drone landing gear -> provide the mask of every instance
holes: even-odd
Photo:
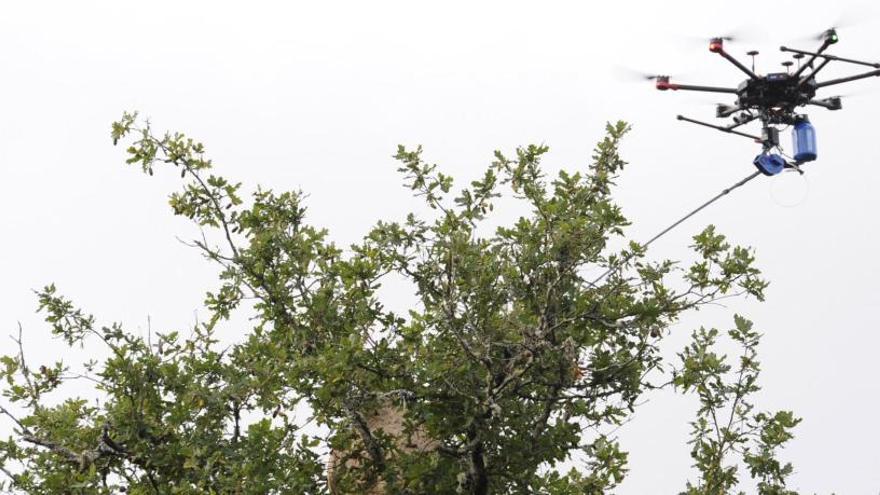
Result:
[[[763,143],[764,139],[760,136],[750,134],[734,130],[738,127],[747,123],[756,118],[754,117],[726,126],[720,126],[678,115],[676,119],[683,121],[714,129],[726,133],[742,136],[750,139],[758,143]]]
[[[794,139],[795,153],[794,161],[787,161],[780,153],[771,153],[775,149],[780,149],[779,130],[768,124],[767,118],[761,118],[764,123],[761,137],[736,130],[736,128],[759,118],[758,116],[751,114],[744,114],[732,124],[725,126],[720,126],[678,115],[677,119],[713,129],[726,133],[746,137],[757,143],[762,144],[763,149],[762,153],[756,156],[753,163],[761,174],[768,176],[777,175],[786,169],[795,169],[799,174],[804,174],[799,165],[816,159],[815,131],[806,116],[800,116],[796,117],[793,135]]]

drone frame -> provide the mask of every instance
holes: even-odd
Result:
[[[737,88],[682,84],[670,82],[669,76],[656,76],[656,89],[663,91],[674,90],[735,94],[739,97],[736,105],[718,104],[716,116],[720,118],[733,117],[734,122],[728,125],[717,125],[679,115],[676,119],[731,134],[746,137],[762,145],[765,152],[779,146],[778,131],[772,124],[791,123],[795,117],[794,109],[800,106],[811,105],[839,111],[842,107],[841,98],[837,96],[819,99],[814,98],[817,89],[880,75],[880,63],[869,62],[836,56],[824,53],[830,46],[838,42],[837,32],[834,28],[826,30],[821,36],[822,43],[818,50],[813,52],[781,46],[779,51],[794,53],[796,58],[810,57],[794,73],[758,75],[724,50],[724,38],[718,37],[710,39],[709,51],[720,55],[749,77]],[[750,84],[762,84],[766,86],[777,80],[782,80],[788,87],[798,92],[795,99],[782,106],[772,108],[748,101],[744,106],[740,100],[746,95]],[[840,62],[870,67],[875,69],[850,76],[819,82],[814,78],[831,62]],[[736,129],[759,118],[762,122],[763,131],[760,137]],[[794,162],[787,165],[796,168],[800,163]],[[749,52],[753,57],[756,52]],[[818,59],[822,60],[816,65]],[[775,77],[783,79],[770,79]]]

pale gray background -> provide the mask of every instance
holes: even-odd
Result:
[[[172,216],[164,198],[178,183],[173,172],[149,179],[121,165],[124,151],[109,144],[109,124],[125,110],[138,109],[160,129],[180,129],[202,140],[222,173],[250,184],[308,191],[311,222],[328,227],[340,245],[351,243],[379,218],[394,218],[417,205],[400,186],[392,156],[398,143],[424,144],[427,156],[462,181],[473,179],[491,159],[492,150],[539,142],[549,143],[548,168],[583,168],[606,120],[627,119],[635,126],[623,149],[631,164],[620,182],[618,198],[635,225],[629,230],[634,239],[645,239],[695,205],[751,171],[754,143],[675,122],[675,113],[712,119],[711,96],[653,92],[650,84],[623,83],[614,76],[617,65],[688,74],[692,82],[724,85],[742,80],[737,69],[678,35],[706,36],[750,23],[761,36],[755,43],[729,45],[738,57],[751,47],[762,50],[758,71],[775,70],[783,59],[776,47],[827,26],[842,13],[865,22],[842,32],[837,54],[880,59],[875,7],[840,2],[751,0],[736,2],[286,2],[3,2],[0,10],[0,328],[5,336],[22,323],[31,360],[55,360],[65,352],[34,314],[35,300],[30,291],[51,282],[104,321],[122,321],[131,331],[164,330],[189,327],[198,314],[204,291],[215,286],[214,268],[175,239],[196,235],[190,223]],[[765,333],[762,408],[792,408],[805,419],[785,456],[796,464],[793,487],[807,493],[872,494],[880,490],[877,359],[878,256],[877,131],[873,124],[880,109],[880,80],[870,79],[838,91],[869,91],[845,101],[843,113],[809,109],[820,138],[820,160],[808,167],[809,197],[797,207],[783,208],[770,197],[770,180],[755,181],[658,242],[650,255],[688,259],[688,238],[710,221],[735,241],[757,247],[759,263],[772,283],[766,304],[743,299],[691,316],[677,326],[665,347],[671,356],[699,323],[729,328],[734,310],[749,315]],[[631,473],[619,494],[675,493],[692,474],[685,439],[695,402],[675,395],[655,393],[619,435],[631,452]],[[859,68],[827,69],[826,77]],[[2,353],[13,351],[4,336]]]

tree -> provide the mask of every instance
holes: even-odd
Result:
[[[431,208],[427,219],[413,213],[395,222],[378,222],[360,242],[344,249],[330,241],[327,231],[307,223],[303,194],[258,189],[246,203],[240,185],[215,174],[203,146],[180,133],[156,134],[132,113],[112,125],[112,141],[128,140],[127,162],[152,175],[157,168],[175,168],[184,186],[169,198],[174,214],[189,217],[203,232],[193,244],[222,269],[218,288],[205,296],[206,320],[186,338],[176,332],[160,333],[151,342],[127,332],[118,324],[102,325],[50,286],[39,292],[39,306],[54,333],[71,346],[105,346],[107,359],[84,364],[103,400],[97,406],[63,393],[68,364],[31,368],[22,351],[2,359],[8,405],[0,411],[13,423],[15,434],[0,446],[0,463],[10,488],[24,493],[325,493],[330,483],[337,493],[607,493],[625,477],[627,454],[606,431],[629,418],[639,397],[664,383],[659,342],[682,313],[736,293],[763,299],[764,283],[749,249],[731,246],[711,226],[693,239],[700,260],[685,269],[671,261],[649,262],[641,245],[631,242],[619,251],[608,247],[628,223],[611,197],[615,177],[626,164],[617,149],[629,126],[610,123],[586,170],[546,179],[539,164],[548,147],[528,145],[509,158],[499,152],[481,177],[453,196],[453,180],[423,158],[421,149],[399,148],[396,155],[407,186]],[[755,414],[747,398],[757,387],[756,334],[742,318],[730,335],[745,347],[737,381],[725,382],[730,367],[712,351],[717,331],[697,332],[670,384],[697,392],[703,405],[694,424],[694,461],[702,477],[687,493],[728,493],[737,483],[734,454],[742,454],[752,476],[762,480],[761,493],[782,493],[789,468],[776,462],[775,449],[785,442],[797,420],[789,413]],[[385,308],[378,291],[388,276],[409,281],[419,302],[404,315]],[[528,206],[529,214],[492,232],[485,223],[500,195],[510,194]],[[242,329],[243,338],[229,347],[220,346],[214,332],[236,311],[252,312],[252,328]],[[563,473],[558,467],[576,451],[588,459],[579,468]],[[296,422],[291,412],[308,407],[310,419]],[[611,270],[598,281],[586,276],[590,270]],[[727,406],[733,411],[727,424],[718,415]]]

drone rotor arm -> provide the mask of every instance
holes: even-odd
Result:
[[[845,83],[853,81],[870,77],[880,76],[880,69],[864,73],[855,75],[826,81],[816,84],[817,89],[828,86]]]
[[[737,94],[738,90],[735,88],[715,87],[711,86],[693,85],[670,83],[666,83],[662,88],[659,83],[657,87],[662,90],[668,89],[673,90],[681,90],[705,92]]]
[[[758,79],[758,77],[753,71],[749,69],[726,51],[722,49],[718,53],[734,65],[743,72],[747,74],[751,79]]]
[[[709,49],[710,52],[719,54],[743,72],[748,75],[750,79],[757,80],[758,76],[752,71],[724,50],[724,40],[730,38],[721,37],[717,37],[710,40]]]
[[[810,57],[806,63],[802,64],[799,68],[792,76],[798,79],[806,69],[811,66],[818,57],[823,56],[822,53],[832,44],[827,38],[816,52],[808,53],[803,53],[806,55],[810,55]],[[782,49],[786,47],[781,47]]]
[[[826,66],[830,63],[831,59],[826,58],[810,73],[802,77],[799,82],[799,86],[803,86],[810,80],[815,78],[816,74],[822,70]]]

